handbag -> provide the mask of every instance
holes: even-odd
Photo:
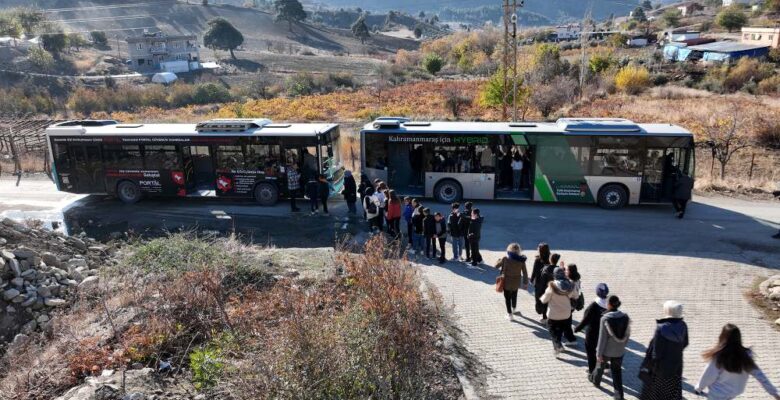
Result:
[[[496,292],[502,293],[504,290],[505,279],[503,275],[499,275],[496,279]]]
[[[584,296],[581,292],[579,296],[577,299],[570,299],[572,309],[577,311],[581,311],[584,307],[585,301]]]
[[[647,383],[651,381],[654,374],[652,366],[652,362],[648,361],[648,358],[645,358],[640,366],[638,377],[642,382]]]

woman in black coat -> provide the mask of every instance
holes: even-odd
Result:
[[[549,282],[542,279],[542,271],[545,266],[550,264],[550,249],[548,243],[539,243],[538,248],[538,253],[535,259],[531,276],[531,283],[534,287],[535,307],[537,314],[541,315],[542,319],[546,319],[547,304],[541,303],[540,298],[546,289]]]
[[[356,214],[357,191],[357,187],[356,182],[353,176],[351,171],[347,170],[344,173],[344,184],[342,194],[348,206],[349,212],[351,214]]]
[[[640,400],[682,400],[683,351],[689,345],[687,324],[682,320],[683,305],[674,301],[667,301],[664,305],[665,318],[657,320],[657,326],[654,336],[647,348],[645,359],[642,363],[639,375],[643,382],[643,388],[640,396]]]
[[[596,288],[596,300],[591,303],[585,310],[581,321],[575,328],[575,332],[580,332],[585,330],[585,345],[587,357],[589,375],[595,369],[597,360],[596,355],[596,350],[598,342],[600,329],[600,323],[602,315],[607,311],[607,297],[609,293],[609,287],[604,283],[599,283]]]

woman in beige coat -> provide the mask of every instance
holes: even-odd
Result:
[[[504,278],[504,295],[507,313],[507,319],[512,322],[516,307],[518,290],[522,287],[525,288],[528,282],[528,275],[526,265],[526,257],[521,254],[521,246],[517,243],[511,243],[507,248],[506,256],[498,260],[496,266],[501,272],[501,274]]]

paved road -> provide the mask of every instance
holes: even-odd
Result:
[[[507,243],[518,241],[532,260],[536,243],[545,241],[568,262],[578,263],[587,302],[593,301],[596,283],[607,282],[613,293],[622,297],[624,310],[633,318],[633,335],[624,364],[626,396],[632,399],[642,389],[636,373],[654,329],[654,319],[662,317],[662,303],[670,298],[683,302],[692,342],[686,353],[685,389],[690,392],[704,366],[699,354],[715,342],[723,323],[733,322],[742,328],[745,342],[754,348],[759,363],[774,383],[780,386],[780,334],[749,305],[743,294],[758,277],[780,272],[780,241],[771,238],[780,220],[780,206],[776,203],[754,203],[724,198],[697,198],[690,208],[688,218],[681,220],[674,219],[670,207],[644,207],[611,212],[587,206],[488,203],[480,206],[485,218],[483,246],[486,263],[492,265],[503,253]],[[446,304],[451,305],[467,349],[488,368],[478,398],[555,399],[588,399],[609,398],[612,392],[608,378],[600,391],[586,381],[584,346],[570,350],[559,360],[555,359],[546,329],[537,322],[532,296],[521,292],[518,300],[523,316],[512,323],[506,320],[502,296],[493,290],[496,271],[488,267],[476,268],[452,262],[443,265],[421,265],[424,276],[439,289]],[[756,382],[750,382],[745,399],[764,399],[768,398]]]
[[[747,344],[754,347],[759,363],[774,382],[780,386],[780,334],[745,301],[743,293],[757,277],[780,272],[780,241],[770,238],[780,224],[780,203],[699,197],[684,221],[675,219],[669,206],[634,207],[619,211],[606,211],[590,206],[580,206],[492,202],[479,205],[485,217],[483,248],[486,262],[492,265],[510,241],[518,241],[532,258],[534,245],[545,240],[567,261],[579,264],[587,301],[592,301],[595,284],[604,281],[623,299],[624,309],[633,317],[633,336],[625,362],[626,394],[631,397],[641,390],[635,372],[654,329],[654,319],[661,316],[661,303],[670,298],[686,304],[686,317],[691,329],[691,345],[686,352],[686,389],[690,390],[704,366],[698,354],[716,341],[721,325],[730,321],[741,326]],[[556,399],[609,398],[608,394],[590,386],[585,378],[583,349],[567,352],[561,360],[555,360],[546,330],[536,322],[531,295],[520,293],[520,309],[525,317],[512,324],[504,319],[503,297],[492,289],[496,272],[488,267],[475,269],[459,263],[420,266],[426,278],[438,288],[444,301],[451,306],[467,350],[487,367],[480,398]],[[307,247],[332,244],[334,234],[343,228],[344,206],[333,203],[334,217],[289,216],[286,203],[271,208],[259,207],[250,202],[203,200],[147,200],[129,207],[114,200],[58,193],[46,179],[23,179],[18,189],[10,179],[0,179],[0,216],[64,221],[73,232],[83,229],[92,234],[127,229],[143,232],[196,226],[205,229],[230,229],[232,225],[262,242],[267,240],[282,246]],[[756,399],[768,398],[752,380],[745,398]],[[447,211],[445,206],[431,205],[435,211]],[[357,224],[351,221],[347,227],[350,232]],[[609,394],[609,379],[604,386]]]

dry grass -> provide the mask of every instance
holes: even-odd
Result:
[[[0,399],[51,399],[76,382],[105,368],[119,368],[137,362],[154,368],[159,360],[170,360],[175,368],[182,368],[195,386],[212,398],[254,399],[259,398],[298,399],[304,392],[309,399],[356,398],[417,398],[446,399],[460,396],[460,386],[448,360],[437,347],[442,331],[438,298],[432,293],[422,293],[416,271],[405,261],[393,256],[393,246],[378,237],[370,241],[359,255],[340,252],[330,266],[330,272],[325,279],[283,277],[271,278],[279,269],[257,257],[265,250],[244,245],[234,239],[212,240],[181,234],[134,246],[117,269],[104,270],[103,279],[110,281],[99,295],[84,299],[55,320],[49,334],[36,335],[30,346],[12,351],[0,360]]]
[[[22,172],[27,173],[45,172],[45,160],[43,152],[37,152],[35,153],[26,153],[21,155],[20,159]],[[0,175],[9,175],[15,172],[15,167],[11,158],[0,157]]]

